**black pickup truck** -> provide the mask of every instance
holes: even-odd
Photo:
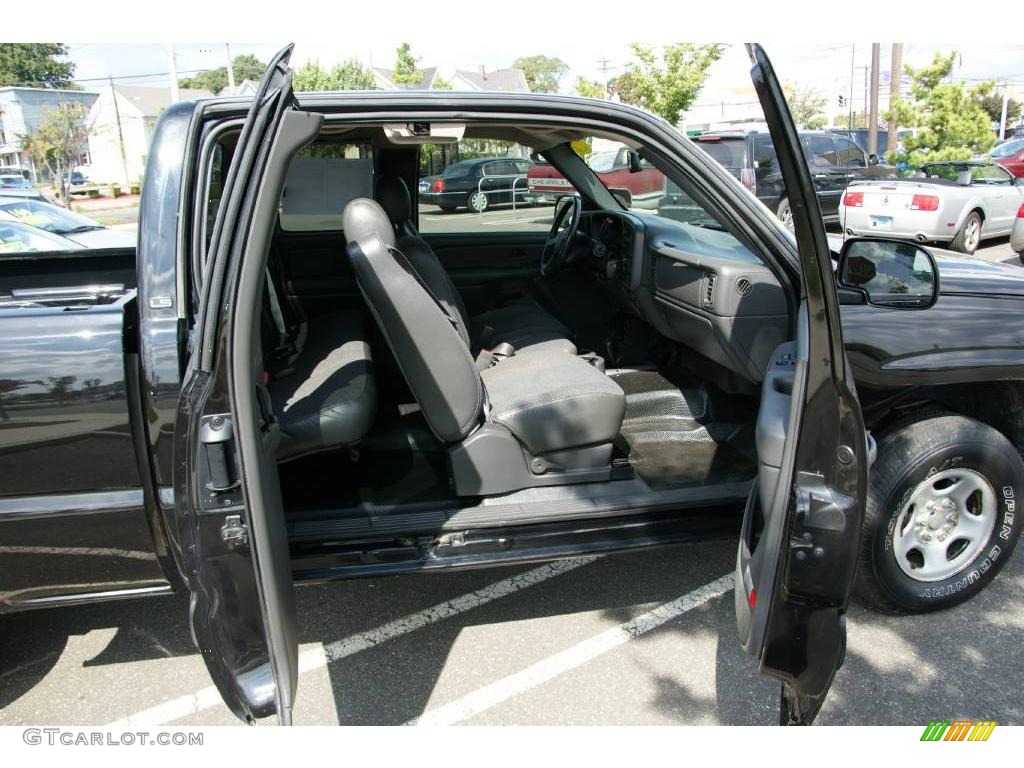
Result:
[[[226,704],[241,718],[291,717],[297,676],[294,583],[531,561],[739,534],[735,603],[741,642],[760,670],[783,681],[783,723],[812,721],[844,656],[843,616],[851,590],[882,611],[927,611],[961,602],[981,590],[1008,560],[1021,530],[1014,503],[1024,491],[1024,278],[1018,271],[897,241],[852,238],[831,251],[801,145],[771,66],[759,47],[751,46],[752,69],[792,208],[792,235],[723,168],[666,123],[624,105],[548,95],[399,92],[292,94],[287,48],[274,59],[254,99],[180,103],[165,110],[154,132],[142,197],[138,249],[6,254],[0,260],[0,610],[8,611],[188,590],[193,634]],[[523,142],[549,162],[579,191],[548,212],[550,231],[419,232],[416,179],[420,147],[465,139]],[[572,148],[592,136],[615,137],[683,190],[702,214],[687,221],[626,209]]]

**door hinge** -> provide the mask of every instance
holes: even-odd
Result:
[[[227,545],[229,549],[240,549],[248,546],[249,538],[249,534],[247,526],[243,523],[240,515],[228,515],[225,519],[224,523],[220,530],[222,540]]]

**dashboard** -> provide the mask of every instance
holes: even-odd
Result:
[[[590,244],[585,264],[609,285],[622,311],[638,315],[662,335],[692,349],[752,383],[760,383],[775,348],[789,337],[789,314],[786,293],[770,268],[728,231],[672,219],[651,213],[599,211],[586,213],[581,217],[580,232]]]

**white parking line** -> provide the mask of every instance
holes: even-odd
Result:
[[[538,662],[522,670],[427,712],[405,724],[409,725],[451,725],[468,719],[584,664],[625,643],[646,633],[732,589],[734,584],[734,574],[727,574],[674,600],[661,604],[653,609]]]
[[[493,583],[484,587],[376,627],[301,653],[299,657],[299,673],[313,670],[458,614],[463,613],[593,562],[598,558],[589,556],[568,560],[555,561]],[[108,727],[124,727],[134,725],[161,725],[222,704],[220,695],[213,685],[193,693],[179,697],[110,723]]]

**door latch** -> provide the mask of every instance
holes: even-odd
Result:
[[[205,453],[207,481],[205,485],[207,489],[215,493],[222,493],[238,486],[239,482],[235,459],[233,424],[229,415],[215,415],[204,417],[200,431],[199,438]]]
[[[247,526],[242,521],[240,515],[228,515],[225,519],[224,523],[220,530],[222,540],[227,545],[229,549],[239,549],[247,546],[249,541],[249,534]]]

